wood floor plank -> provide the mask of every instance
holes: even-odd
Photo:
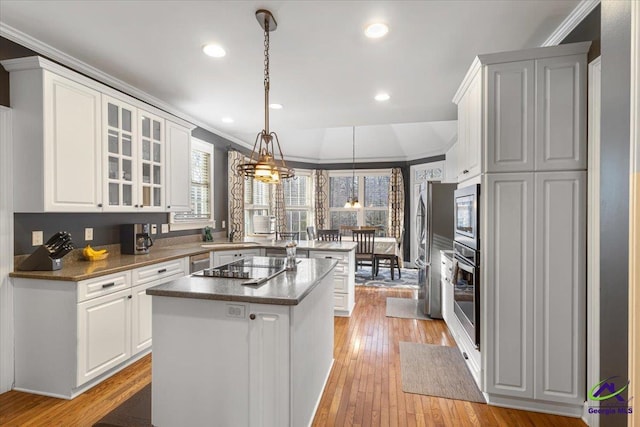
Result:
[[[334,318],[334,364],[314,419],[313,427],[338,426],[446,426],[456,427],[479,426],[544,426],[581,427],[585,424],[579,419],[510,409],[476,403],[406,393],[402,391],[399,345],[401,341],[417,342],[448,346],[456,346],[443,320],[417,320],[386,317],[386,297],[416,298],[416,291],[404,289],[363,287],[357,286],[356,291],[356,306],[351,318]],[[79,396],[70,401],[12,391],[0,395],[0,426],[90,426],[150,382],[152,359],[149,355]]]

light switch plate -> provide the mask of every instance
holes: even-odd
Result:
[[[93,228],[85,228],[85,241],[92,241],[93,239]]]
[[[152,224],[151,227],[151,234],[153,235],[157,234],[157,226],[156,224]]]
[[[43,244],[43,231],[32,231],[32,246],[38,246]]]
[[[169,231],[169,225],[167,224],[162,224],[161,228],[161,232],[164,234],[168,233]]]
[[[226,228],[226,221],[224,220],[222,220],[222,229]]]

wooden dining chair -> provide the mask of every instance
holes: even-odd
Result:
[[[358,266],[364,265],[364,262],[368,262],[371,267],[371,279],[375,277],[375,235],[376,230],[353,230],[353,241],[357,242],[355,257],[356,262]]]
[[[299,232],[277,232],[276,235],[276,240],[281,240],[294,241],[299,242]]]
[[[308,226],[306,229],[307,235],[307,239],[310,240],[316,240],[317,238],[317,237],[314,226]]]
[[[325,241],[341,241],[341,235],[339,230],[337,229],[325,229],[321,230],[318,230],[317,234],[318,238],[318,240]]]
[[[401,280],[401,267],[399,264],[399,254],[401,253],[404,234],[404,228],[401,233],[400,238],[396,240],[397,242],[397,246],[394,253],[382,254],[381,253],[375,254],[375,272],[377,276],[381,262],[382,262],[383,267],[388,266],[391,271],[391,280],[394,280],[394,268],[398,268],[398,275]]]

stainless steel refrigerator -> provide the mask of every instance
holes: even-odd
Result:
[[[419,293],[418,291],[419,304],[425,315],[434,318],[442,318],[442,311],[440,273],[441,262],[440,257],[440,250],[452,250],[454,233],[454,191],[458,185],[427,182],[421,184],[416,209],[416,221],[417,257],[415,263],[418,269]]]

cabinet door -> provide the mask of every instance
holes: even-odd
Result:
[[[534,170],[534,61],[521,61],[517,62],[495,64],[487,67],[487,137],[485,145],[486,155],[486,172],[529,172]]]
[[[105,173],[104,186],[104,211],[132,211],[137,204],[137,147],[136,143],[137,123],[136,108],[117,99],[103,95],[103,130],[104,169]]]
[[[191,190],[191,134],[189,129],[174,123],[166,121],[166,133],[167,137],[166,146],[167,158],[166,178],[167,186],[166,191],[167,203],[166,210],[172,212],[191,211],[191,202],[190,198]]]
[[[215,267],[228,264],[236,260],[237,260],[237,251],[217,251],[213,253],[213,267]]]
[[[586,87],[587,83],[586,72],[586,55],[576,55],[572,56],[545,58],[536,61],[536,85],[537,121],[535,166],[537,171],[568,170],[586,169],[587,163],[586,120]]]
[[[464,180],[467,161],[468,131],[469,124],[468,123],[469,118],[467,105],[469,97],[465,94],[460,100],[458,107],[458,141],[456,144],[456,156],[457,160],[456,167],[456,174],[458,182]]]
[[[535,318],[536,379],[535,398],[548,401],[581,404],[585,398],[585,391],[586,301],[586,171],[560,172],[537,173],[535,179],[535,209],[536,213],[535,236],[535,305],[537,314]]]
[[[159,283],[156,282],[145,285],[137,286],[132,288],[132,307],[131,309],[132,319],[131,323],[132,327],[132,350],[131,354],[133,355],[150,347],[152,343],[152,296],[146,294],[146,289]]]
[[[485,255],[480,270],[484,271],[481,283],[481,315],[485,325],[481,337],[481,348],[484,354],[485,368],[485,392],[527,398],[533,398],[534,350],[534,323],[533,262],[534,234],[534,173],[505,173],[501,174],[486,174],[483,181],[485,232]]]
[[[482,117],[483,113],[482,102],[482,73],[478,72],[474,78],[468,90],[467,113],[467,119],[468,123],[467,128],[466,164],[463,170],[464,180],[481,174],[482,142],[483,138]]]
[[[287,307],[281,306],[267,306],[253,303],[249,308],[250,317],[249,328],[249,425],[259,425],[265,427],[276,427],[289,425],[289,360],[290,356],[289,337],[289,311]]]
[[[102,154],[100,149],[101,119],[101,102],[100,93],[82,85],[48,72],[44,72],[44,119],[45,123],[44,146],[44,178],[45,192],[44,207],[46,211],[64,211],[85,212],[100,211],[102,201],[101,164]]]
[[[130,306],[131,290],[128,289],[86,301],[77,305],[78,327],[78,354],[77,387],[128,359],[131,354],[131,327]]]
[[[445,159],[444,176],[442,182],[445,183],[457,183],[457,142],[445,153]]]
[[[164,172],[165,165],[164,128],[164,119],[147,112],[140,110],[139,115],[138,139],[139,143],[138,156],[138,161],[139,169],[138,176],[139,180],[138,207],[144,208],[144,211],[165,211],[165,206],[164,199],[165,195]]]

